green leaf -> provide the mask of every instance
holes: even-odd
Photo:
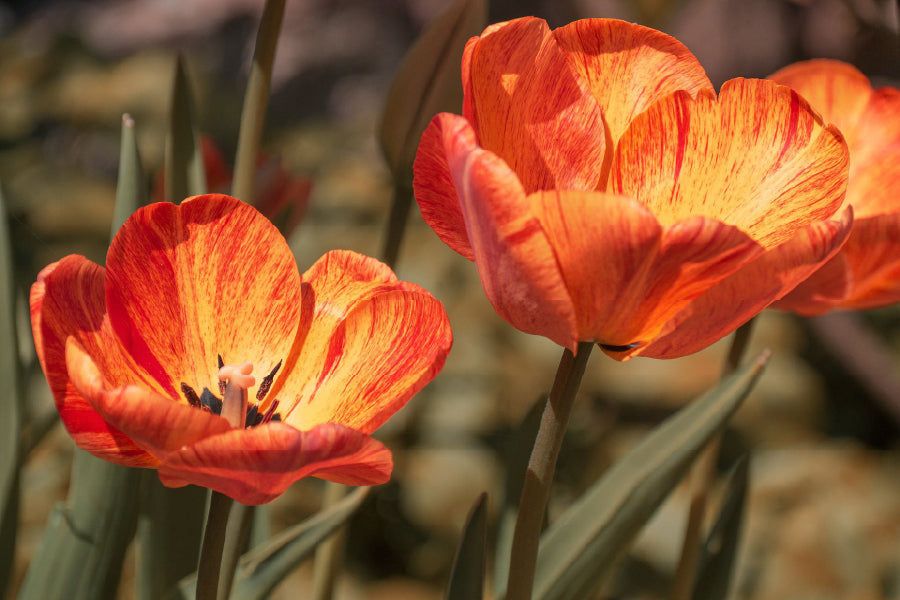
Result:
[[[5,201],[0,190],[0,341],[0,381],[4,382],[2,394],[0,394],[0,413],[3,417],[0,421],[0,598],[9,587],[14,561],[18,516],[19,492],[19,458],[22,412],[22,396],[16,327],[15,292],[11,242],[7,223]]]
[[[359,509],[372,488],[360,487],[340,501],[303,522],[282,532],[262,545],[255,548],[242,557],[232,590],[232,598],[238,600],[257,600],[267,597],[272,591],[293,569],[314,552],[316,546],[347,521]],[[177,597],[186,600],[194,597],[196,586],[196,573],[179,583]]]
[[[487,525],[487,493],[482,493],[471,510],[464,528],[463,535],[454,561],[447,593],[446,600],[480,600],[483,596],[485,569],[486,565]]]
[[[740,540],[743,517],[749,485],[749,469],[746,455],[742,455],[732,469],[727,482],[727,490],[718,516],[705,542],[701,558],[693,596],[693,600],[716,600],[727,597],[733,574],[735,558]]]
[[[412,166],[420,137],[433,116],[440,112],[461,112],[462,92],[460,66],[465,43],[471,37],[480,34],[486,25],[487,11],[485,0],[457,0],[430,24],[407,53],[392,83],[382,116],[379,140],[395,181],[410,186],[412,179]]]
[[[199,136],[194,113],[194,104],[183,58],[178,55],[174,76],[168,136],[166,142],[165,171],[165,187],[166,201],[179,202],[189,196],[206,193],[207,189],[202,151],[199,142]]]
[[[537,564],[534,598],[541,600],[557,600],[588,597],[591,591],[607,573],[615,558],[622,553],[689,468],[693,460],[712,436],[718,432],[737,409],[757,380],[768,357],[767,351],[752,364],[723,379],[717,387],[699,398],[663,423],[605,473],[542,537]]]
[[[499,598],[505,588],[509,571],[511,550],[518,508],[522,492],[522,488],[530,457],[541,421],[542,414],[547,400],[546,395],[538,397],[513,435],[509,445],[505,450],[503,464],[506,465],[504,497],[500,511],[493,574],[494,595]]]
[[[134,120],[126,113],[122,119],[122,128],[116,202],[111,233],[112,238],[121,226],[134,211],[148,203],[147,184],[144,177],[141,161],[136,141]]]

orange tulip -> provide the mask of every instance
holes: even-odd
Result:
[[[900,90],[888,87],[873,90],[867,78],[852,66],[835,60],[812,60],[791,65],[772,75],[771,79],[791,87],[801,94],[845,135],[850,153],[850,171],[845,204],[853,207],[855,219],[851,233],[845,245],[835,257],[774,306],[810,316],[836,309],[869,309],[900,302]]]
[[[170,488],[193,484],[215,489],[245,504],[268,503],[299,478],[313,476],[350,485],[376,485],[388,480],[392,467],[391,453],[370,435],[440,371],[453,340],[442,304],[416,285],[398,280],[389,268],[376,260],[348,251],[330,251],[301,276],[286,242],[273,225],[250,206],[224,195],[204,195],[185,200],[180,206],[163,202],[140,209],[120,228],[109,249],[105,269],[81,256],[71,255],[43,269],[31,292],[32,324],[38,355],[65,427],[79,446],[99,457],[124,466],[157,468],[160,480]]]
[[[735,79],[725,84],[717,97],[697,59],[676,39],[646,27],[608,19],[582,20],[552,31],[541,19],[524,18],[492,26],[467,44],[463,60],[464,116],[441,113],[424,132],[415,165],[414,191],[424,218],[447,245],[476,263],[485,292],[497,312],[519,330],[544,336],[574,351],[579,341],[595,341],[612,357],[623,360],[636,355],[674,357],[697,351],[738,327],[795,286],[838,251],[853,220],[849,210],[834,221],[846,186],[847,150],[839,131],[823,122],[794,91],[770,81]]]
[[[288,237],[301,222],[306,213],[313,184],[308,178],[290,176],[285,170],[280,160],[260,153],[257,163],[256,185],[254,205],[264,216],[277,225],[283,236]],[[209,136],[201,134],[200,142],[208,191],[227,194],[232,184],[232,174],[228,168],[223,154]],[[165,173],[160,169],[155,179],[151,196],[157,202],[165,200]]]

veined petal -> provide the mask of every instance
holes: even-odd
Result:
[[[526,192],[559,188],[594,190],[605,180],[603,166],[607,151],[607,137],[599,104],[570,70],[567,60],[546,23],[541,19],[526,17],[489,27],[468,50],[464,65],[468,62],[469,74],[464,79],[466,116],[478,115],[473,123],[480,145],[501,157],[519,176]]]
[[[323,365],[311,356],[309,362],[302,357],[298,365],[318,367],[318,373],[310,373],[297,377],[309,368],[292,373],[295,383],[287,382],[284,395],[298,397],[300,401],[282,420],[303,430],[328,422],[340,424],[367,434],[373,432],[439,372],[452,345],[450,326],[441,303],[422,290],[398,290],[378,294],[357,305],[329,338]],[[296,384],[303,384],[295,391]]]
[[[424,220],[449,247],[470,260],[474,259],[456,189],[449,169],[448,156],[456,145],[468,148],[477,146],[475,134],[468,121],[462,117],[448,113],[441,113],[434,117],[424,132],[415,157],[413,187],[415,196]]]
[[[846,185],[849,153],[839,132],[832,126],[825,126],[820,118],[796,92],[770,81],[736,79],[725,83],[717,101],[703,92],[695,98],[680,91],[657,102],[633,121],[617,147],[611,175],[611,190],[632,196],[649,208],[664,225],[671,225],[690,216],[703,215],[740,228],[766,248],[778,247],[807,225],[830,217],[840,207]]]
[[[699,351],[748,321],[774,301],[784,296],[835,255],[847,239],[853,224],[852,209],[844,210],[841,221],[823,221],[805,227],[786,243],[767,251],[690,303],[673,321],[670,332],[640,351],[640,355],[656,358],[675,358]]]
[[[678,90],[684,90],[693,96],[702,90],[714,95],[713,87],[696,57],[678,40],[657,30],[620,20],[596,18],[579,20],[552,32],[560,48],[565,54],[571,69],[587,86],[601,108],[609,138],[615,144],[633,119],[657,100]]]
[[[307,431],[299,431],[286,424],[274,422],[254,428],[235,430],[204,439],[169,455],[159,468],[159,476],[164,485],[176,487],[192,484],[208,487],[225,494],[244,504],[255,505],[267,503],[279,496],[294,482],[303,477],[315,476],[350,485],[378,485],[389,479],[392,468],[391,452],[379,442],[364,434],[336,424],[324,424]]]
[[[847,297],[853,285],[853,276],[845,254],[844,249],[785,296],[770,306],[779,310],[792,311],[803,316],[815,316],[827,312],[840,305]]]
[[[293,343],[300,318],[300,279],[292,253],[275,227],[252,207],[225,195],[203,195],[186,200],[179,206],[167,203],[154,204],[136,211],[116,234],[107,256],[106,303],[113,329],[136,361],[156,378],[168,397],[178,397],[182,381],[195,389],[217,389],[218,354],[228,363],[252,362],[257,373],[265,373],[286,358]]]
[[[900,212],[893,214],[859,219],[855,221],[852,233],[840,253],[845,256],[853,277],[853,287],[841,305],[842,308],[858,310],[881,307],[900,302]]]
[[[129,382],[142,382],[152,385],[152,379],[135,364],[119,344],[109,325],[104,303],[104,269],[81,256],[71,255],[43,269],[31,290],[30,305],[32,327],[37,353],[64,425],[78,446],[105,460],[127,466],[142,467],[153,466],[157,461],[137,446],[128,435],[106,422],[74,387],[66,363],[66,340],[72,338],[97,356],[98,368],[107,380],[119,385]]]
[[[629,198],[597,192],[570,192],[540,192],[529,197],[556,254],[577,314],[579,340],[594,340],[603,345],[616,346],[642,345],[658,336],[670,320],[689,302],[726,277],[762,251],[760,246],[737,228],[702,217],[696,217],[664,228],[647,209]]]
[[[442,304],[416,285],[398,280],[387,266],[377,260],[348,251],[334,251],[325,255],[303,275],[306,302],[314,307],[301,326],[302,336],[279,386],[274,387],[269,397],[278,397],[284,409],[280,411],[284,421],[302,429],[328,422],[336,422],[366,433],[373,431],[439,372],[452,343],[452,337]]]
[[[457,144],[448,156],[448,163],[460,200],[460,204],[482,285],[489,300],[498,314],[519,330],[548,337],[555,342],[574,351],[578,342],[575,310],[551,244],[538,219],[532,212],[532,207],[517,177],[499,157],[478,147]]]
[[[124,432],[138,446],[158,459],[162,459],[169,453],[209,436],[223,433],[231,429],[227,421],[220,416],[194,408],[137,385],[128,385],[113,387],[103,377],[92,358],[74,337],[70,337],[66,347],[66,360],[75,388],[107,422]]]

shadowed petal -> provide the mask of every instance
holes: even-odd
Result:
[[[594,190],[604,181],[603,165],[607,147],[602,113],[596,101],[571,71],[564,53],[560,51],[555,38],[544,20],[528,17],[491,26],[467,50],[463,65],[469,67],[468,77],[464,75],[466,116],[477,115],[473,123],[481,146],[496,153],[518,174],[527,192],[558,188]]]
[[[845,256],[853,277],[854,284],[851,292],[842,304],[842,308],[861,310],[889,305],[900,301],[900,213],[856,220],[851,234],[841,253]]]
[[[474,254],[470,245],[457,193],[448,164],[448,155],[456,144],[471,148],[477,145],[474,132],[466,119],[449,113],[442,113],[435,116],[424,132],[415,158],[413,188],[423,219],[449,247],[470,260],[474,260]]]
[[[782,297],[835,255],[846,240],[853,224],[851,209],[845,209],[841,221],[825,221],[805,227],[786,243],[766,252],[692,302],[674,319],[671,332],[640,351],[640,355],[658,358],[675,358],[701,350],[748,321],[774,301]]]
[[[611,189],[633,197],[650,208],[664,226],[699,214],[739,227],[766,248],[777,247],[806,225],[831,217],[843,201],[849,157],[843,139],[833,126],[826,126],[797,93],[772,81],[735,79],[724,84],[718,101],[702,93],[695,99],[680,91],[659,101],[635,119],[618,144],[613,165]]]
[[[74,385],[78,391],[107,422],[117,427],[131,438],[137,445],[156,457],[161,458],[170,452],[209,436],[223,433],[231,429],[227,421],[219,416],[176,402],[153,391],[134,385],[127,385],[113,388],[102,376],[91,357],[74,338],[69,338],[66,349],[66,360]]]
[[[499,157],[478,147],[455,144],[448,156],[448,164],[454,180],[482,285],[488,298],[498,314],[519,330],[548,337],[558,344],[574,350],[578,342],[575,312],[553,249],[517,177]]]
[[[841,251],[785,296],[772,304],[772,308],[795,312],[803,316],[815,316],[826,312],[841,304],[847,296],[853,285],[853,277],[845,253]]]
[[[197,389],[217,387],[218,354],[230,363],[253,362],[256,373],[266,373],[287,356],[295,337],[300,316],[300,282],[294,258],[282,236],[272,224],[250,206],[224,195],[205,195],[186,200],[179,206],[163,202],[140,209],[120,228],[107,255],[106,304],[114,330],[133,357],[158,380],[168,396],[177,397],[181,381]]]
[[[303,355],[283,394],[300,398],[300,403],[283,418],[285,422],[303,429],[328,422],[337,423],[365,433],[372,433],[440,371],[452,344],[450,327],[442,304],[425,291],[410,289],[382,292],[357,305],[330,337],[325,353],[318,352],[305,359]],[[325,359],[321,365],[318,355]]]
[[[205,486],[223,493],[244,504],[257,505],[271,501],[282,493],[294,482],[303,477],[315,476],[350,485],[378,485],[389,479],[392,468],[391,452],[379,442],[364,434],[336,424],[321,425],[308,431],[300,431],[281,423],[269,423],[259,427],[232,431],[205,439],[169,455],[159,468],[159,479],[170,488],[191,484]]]
[[[678,40],[659,31],[621,20],[596,18],[579,20],[552,32],[565,56],[571,69],[587,86],[602,110],[609,137],[615,144],[633,119],[657,100],[677,90],[683,90],[694,96],[700,89],[714,94],[713,87],[696,57]]]
[[[145,382],[152,386],[152,379],[138,368],[124,351],[111,331],[104,306],[104,269],[83,257],[72,255],[43,269],[31,290],[30,304],[32,327],[37,353],[63,423],[78,446],[103,459],[122,465],[140,467],[152,466],[157,462],[130,439],[126,434],[107,423],[78,392],[72,384],[66,362],[66,340],[71,337],[97,355],[98,366],[107,380],[117,385],[129,382]]]
[[[762,248],[737,228],[698,216],[667,228],[662,227],[648,210],[631,199],[599,193],[575,192],[546,192],[530,196],[543,227],[555,250],[578,317],[578,338],[614,346],[640,345],[652,340],[685,305],[760,253]]]

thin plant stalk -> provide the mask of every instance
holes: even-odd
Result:
[[[556,464],[574,402],[593,344],[592,342],[579,342],[576,355],[567,349],[563,352],[552,389],[545,406],[525,477],[512,544],[507,589],[507,600],[530,600],[532,596],[533,582],[541,530],[548,502]]]
[[[670,597],[674,600],[688,600],[692,597],[701,547],[701,537],[708,498],[715,476],[715,471],[723,434],[719,433],[713,437],[697,459],[690,474],[691,498],[680,558],[675,573]],[[736,330],[724,362],[722,377],[728,376],[737,369],[747,349],[755,320],[755,317]]]
[[[342,565],[346,534],[346,527],[340,527],[335,533],[317,547],[314,560],[313,589],[312,600],[329,600],[333,598],[336,579]],[[335,505],[346,496],[350,488],[348,486],[332,482],[326,482],[325,494],[323,500],[323,507],[328,508]]]
[[[235,501],[231,507],[226,530],[221,564],[222,564],[219,580],[219,598],[229,599],[238,562],[247,544],[254,521],[256,507],[246,505]]]
[[[382,254],[382,260],[393,268],[397,260],[404,237],[407,222],[413,199],[413,191],[410,185],[397,182],[394,186],[390,211],[386,228],[386,234]]]
[[[232,195],[248,203],[253,203],[257,162],[265,114],[268,101],[276,48],[285,8],[285,0],[267,0],[260,23],[241,118],[232,188]]]
[[[210,498],[210,505],[200,555],[196,593],[197,600],[217,600],[220,573],[227,526],[230,510],[234,501],[229,497],[217,492],[213,491]]]

